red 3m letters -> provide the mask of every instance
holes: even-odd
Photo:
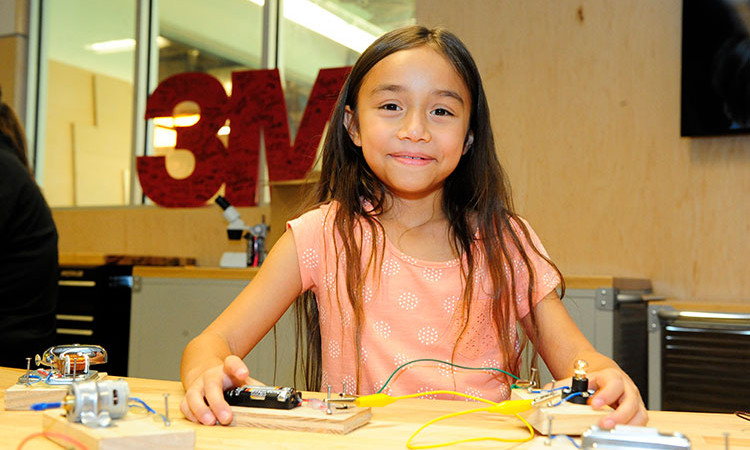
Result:
[[[210,75],[198,73],[179,74],[165,79],[148,99],[145,118],[171,116],[175,105],[185,101],[196,102],[200,109],[200,121],[189,127],[178,127],[175,148],[189,150],[195,157],[195,170],[185,179],[173,179],[167,171],[164,156],[143,156],[137,158],[137,170],[143,193],[159,205],[169,207],[192,207],[204,205],[225,182],[225,197],[236,206],[255,206],[262,129],[270,182],[303,178],[312,167],[316,151],[339,92],[351,67],[320,70],[309,98],[293,145],[291,144],[287,112],[279,72],[275,69],[236,72],[232,74],[232,97],[228,98],[221,83]],[[217,136],[217,132],[224,124],[228,118],[231,128],[226,149]]]

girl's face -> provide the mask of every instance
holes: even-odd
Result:
[[[468,88],[445,56],[426,46],[396,52],[379,61],[365,76],[358,94],[356,113],[347,106],[345,124],[354,143],[362,148],[364,157],[373,172],[395,196],[412,199],[421,198],[442,190],[445,179],[452,173],[472,139],[471,135],[467,136],[471,108]]]

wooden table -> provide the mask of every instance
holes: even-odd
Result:
[[[196,430],[196,449],[259,448],[356,449],[405,448],[405,443],[409,436],[428,420],[447,413],[477,407],[473,402],[427,400],[402,400],[387,407],[373,409],[373,418],[369,424],[346,435],[337,435],[236,427],[192,425],[183,418],[178,408],[184,394],[180,383],[172,381],[126,378],[130,386],[131,395],[142,399],[161,413],[163,408],[163,393],[169,393],[170,419],[191,425]],[[691,439],[694,449],[724,449],[724,432],[729,432],[730,448],[750,448],[750,422],[729,414],[650,412],[650,425],[664,431],[680,431]],[[514,438],[525,437],[527,432],[515,418],[484,414],[472,414],[441,422],[427,428],[413,443],[418,444],[438,443],[456,439],[483,436]],[[26,436],[42,431],[42,413],[31,411],[4,411],[4,389],[12,385],[24,371],[16,369],[0,368],[0,448],[15,449]],[[489,441],[453,446],[449,448],[544,448],[542,436],[529,443],[506,445]],[[57,445],[41,437],[30,442],[24,449],[60,449]]]

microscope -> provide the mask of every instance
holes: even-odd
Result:
[[[265,216],[262,216],[262,222],[251,227],[245,224],[236,208],[230,204],[227,199],[220,195],[214,201],[222,208],[224,218],[228,221],[227,232],[229,240],[239,240],[243,238],[247,240],[247,252],[224,252],[221,258],[220,267],[231,267],[235,268],[254,267],[259,267],[263,262],[266,256],[265,241],[269,228],[265,221]]]

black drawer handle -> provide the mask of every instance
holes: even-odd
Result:
[[[85,329],[62,328],[61,328],[56,328],[57,334],[61,334],[81,336],[90,336],[94,335],[93,330]]]
[[[94,316],[84,315],[60,314],[56,314],[56,319],[59,320],[71,321],[84,322],[94,322]]]

